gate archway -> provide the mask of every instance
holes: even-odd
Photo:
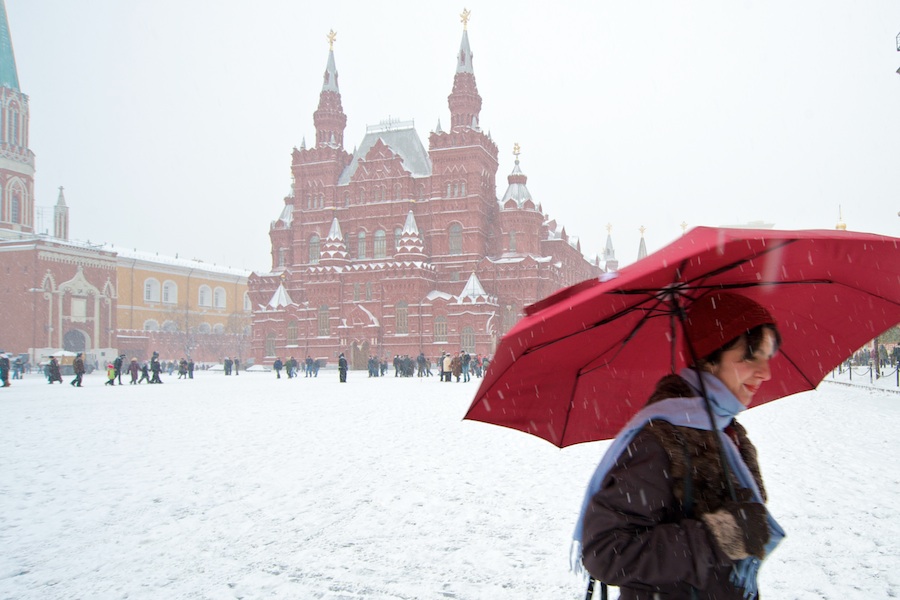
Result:
[[[63,349],[67,351],[87,353],[86,352],[89,346],[89,340],[87,335],[82,331],[75,329],[71,329],[64,334],[63,341]]]

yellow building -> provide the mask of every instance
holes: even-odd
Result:
[[[251,336],[251,306],[247,291],[248,271],[192,260],[169,257],[108,245],[104,249],[116,253],[118,293],[117,304],[117,340],[120,351],[143,360],[156,350],[164,361],[190,357],[196,362],[220,362],[225,356],[242,358],[248,355]]]

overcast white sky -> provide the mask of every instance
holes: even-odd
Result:
[[[38,206],[54,205],[61,184],[70,208],[70,237],[261,271],[270,268],[268,224],[278,217],[289,189],[291,148],[314,139],[313,119],[327,58],[327,31],[336,30],[335,54],[347,125],[344,142],[349,152],[361,141],[366,127],[386,118],[413,119],[424,144],[439,118],[445,127],[464,6],[472,11],[469,29],[476,78],[483,101],[481,123],[501,149],[497,193],[505,191],[517,141],[530,192],[549,214],[580,238],[586,256],[601,252],[610,222],[618,259],[623,265],[635,261],[642,225],[650,252],[681,235],[680,225],[725,225],[761,220],[782,229],[835,227],[840,206],[849,229],[900,236],[900,54],[896,51],[900,6],[896,1],[779,0],[679,2],[583,1],[552,7],[540,1],[476,1],[312,2],[292,0],[6,0],[21,88],[31,99],[30,146],[37,156],[36,191]]]

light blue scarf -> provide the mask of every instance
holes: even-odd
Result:
[[[700,373],[691,369],[683,369],[680,374],[698,393],[696,397],[666,399],[646,406],[625,425],[603,457],[588,485],[573,537],[572,564],[574,570],[581,570],[582,541],[584,518],[591,500],[601,488],[604,478],[637,434],[650,420],[657,419],[667,421],[673,425],[711,431],[709,415],[700,391],[701,387],[699,378],[701,374],[715,421],[715,428],[723,446],[726,457],[741,486],[752,491],[754,500],[763,503],[756,481],[744,462],[738,449],[728,435],[723,432],[737,414],[746,409],[718,378],[708,373]],[[731,577],[732,583],[743,589],[745,598],[753,598],[757,593],[757,573],[763,561],[752,556],[735,563]],[[769,555],[786,535],[769,513],[768,518],[770,537],[765,547],[765,556]]]

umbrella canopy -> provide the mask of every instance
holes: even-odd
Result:
[[[561,291],[527,308],[525,317],[505,335],[465,418],[511,427],[545,439],[560,447],[614,437],[631,416],[644,406],[658,379],[692,363],[684,348],[679,312],[696,299],[716,290],[729,290],[753,299],[771,311],[784,341],[771,365],[772,377],[755,395],[751,407],[815,387],[826,374],[872,338],[900,321],[900,239],[843,231],[795,231],[695,228],[672,244],[613,275],[586,281]]]

